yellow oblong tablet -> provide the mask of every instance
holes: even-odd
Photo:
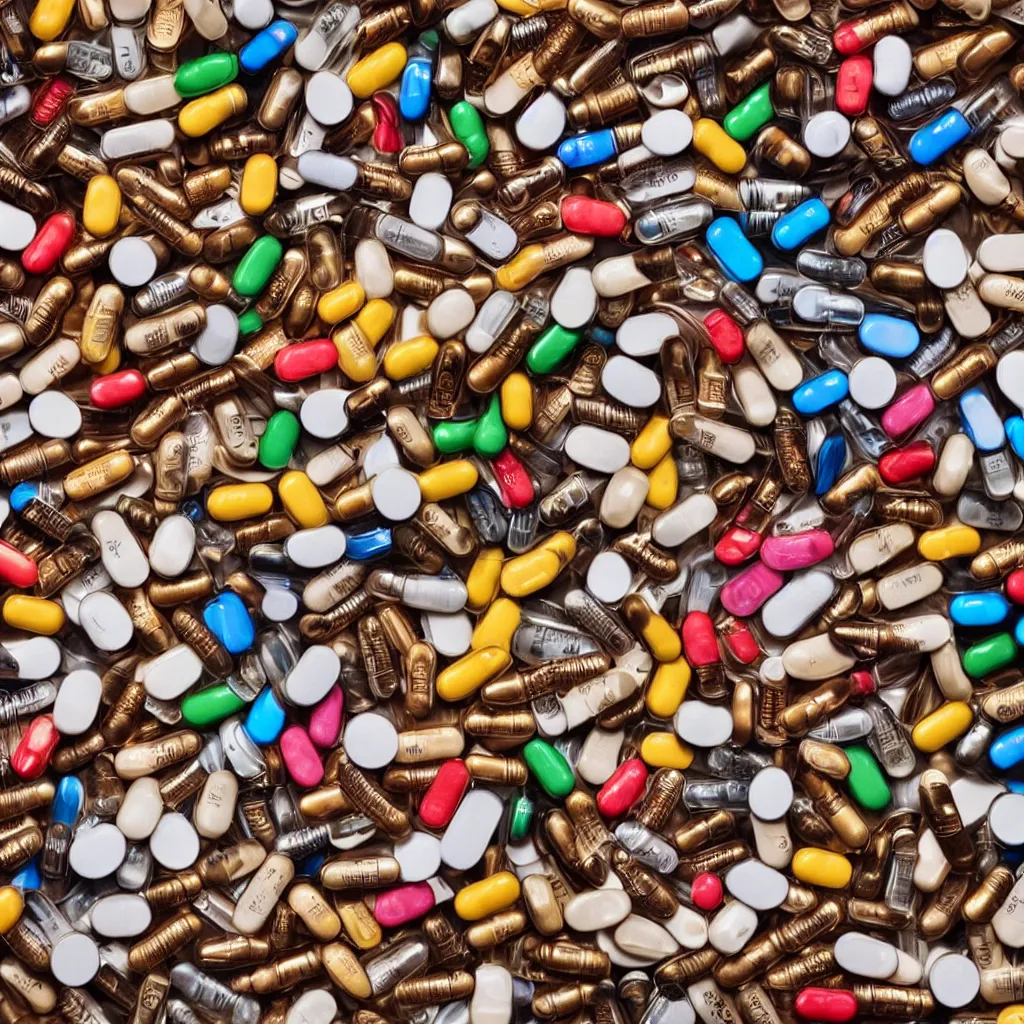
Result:
[[[467,492],[475,486],[479,477],[478,471],[471,461],[465,460],[454,460],[428,469],[417,475],[424,501],[441,502]]]
[[[491,645],[510,651],[512,638],[521,623],[521,610],[516,602],[506,597],[497,597],[477,622],[472,635],[471,650],[478,650]]]
[[[480,612],[487,608],[497,595],[500,585],[500,578],[504,557],[503,549],[499,547],[488,547],[480,550],[466,579],[468,596],[466,608],[472,612]]]
[[[670,451],[648,474],[648,489],[647,504],[658,510],[663,511],[671,507],[675,502],[678,496],[679,486],[679,478],[678,469],[673,455]]]
[[[273,157],[265,153],[251,155],[244,165],[239,196],[239,203],[244,212],[252,216],[259,216],[266,212],[273,203],[277,193],[278,181],[278,167]]]
[[[0,887],[0,936],[11,930],[21,917],[24,907],[24,900],[20,891],[13,886]]]
[[[508,871],[502,871],[467,886],[455,894],[454,909],[459,918],[466,921],[476,921],[509,907],[520,897],[520,884],[515,875]]]
[[[912,732],[912,740],[917,749],[926,753],[932,753],[939,750],[960,736],[970,728],[974,715],[970,705],[962,701],[949,701],[921,719],[915,726]]]
[[[791,865],[792,872],[799,880],[811,885],[835,889],[844,889],[849,883],[852,876],[852,864],[845,856],[823,849],[811,847],[803,847],[794,854]]]
[[[640,755],[645,764],[653,768],[672,768],[684,770],[690,766],[694,758],[693,751],[679,740],[674,732],[653,732],[647,734],[641,742]]]
[[[54,601],[32,596],[16,594],[9,597],[4,601],[2,612],[4,622],[11,627],[42,635],[51,636],[59,632],[64,626],[66,619],[65,613],[61,605]]]
[[[106,237],[114,232],[118,225],[122,204],[122,194],[117,182],[111,175],[96,175],[89,179],[83,204],[83,225],[88,232],[98,238]]]
[[[669,418],[656,413],[650,419],[631,444],[631,461],[638,469],[649,470],[655,467],[672,449],[672,441],[669,431]]]
[[[738,174],[746,164],[746,154],[742,146],[728,135],[719,123],[707,118],[699,118],[693,126],[693,148],[703,155],[722,171],[728,174]]]
[[[300,471],[289,471],[282,475],[278,483],[278,493],[285,511],[302,529],[310,529],[325,525],[329,522],[330,518],[326,505],[318,490],[306,474]]]
[[[972,527],[958,523],[954,523],[937,529],[927,531],[920,536],[918,542],[918,551],[921,556],[931,561],[937,561],[976,554],[981,548],[981,537],[978,531]]]
[[[356,280],[349,280],[320,296],[317,308],[318,315],[328,324],[335,324],[355,314],[362,307],[366,300],[365,293],[361,285]]]
[[[214,488],[207,497],[207,510],[211,517],[219,521],[228,522],[240,520],[263,514],[270,510],[273,504],[273,491],[264,483],[244,483],[218,486]]]
[[[397,42],[391,42],[373,51],[355,63],[347,74],[346,81],[354,96],[360,99],[367,99],[376,92],[391,84],[401,73],[405,66],[407,56],[405,48]]]
[[[512,660],[509,652],[499,647],[486,647],[466,654],[443,670],[438,676],[436,682],[436,692],[441,699],[448,701],[458,701],[467,697],[508,667]]]
[[[422,372],[431,366],[438,353],[439,345],[430,335],[422,335],[392,345],[386,353],[382,364],[386,376],[392,380],[402,380]]]
[[[514,372],[507,377],[500,388],[500,398],[502,419],[506,426],[514,430],[527,430],[533,422],[533,386],[528,376],[521,372]]]
[[[672,717],[678,709],[684,698],[691,678],[691,669],[684,657],[679,657],[672,661],[659,664],[646,694],[646,704],[649,712],[657,718],[667,719]]]

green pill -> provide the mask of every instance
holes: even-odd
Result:
[[[565,758],[555,747],[540,739],[534,738],[523,749],[523,755],[528,767],[543,789],[553,798],[562,798],[571,793],[576,783],[573,770]]]
[[[726,115],[723,124],[726,132],[734,139],[741,142],[749,139],[774,116],[775,111],[770,96],[770,83],[764,83],[746,97]]]
[[[251,297],[258,295],[264,288],[283,256],[283,246],[279,240],[270,235],[263,235],[252,244],[237,266],[232,279],[232,285],[242,296]]]
[[[872,810],[881,810],[891,801],[891,791],[876,759],[867,746],[855,745],[843,749],[852,766],[847,781],[852,797],[863,807]]]
[[[254,310],[248,310],[238,318],[240,336],[249,336],[261,330],[263,325],[262,321],[258,313]]]
[[[478,420],[464,420],[462,421],[444,421],[436,424],[432,430],[433,443],[439,452],[449,454],[464,451],[473,448]]]
[[[514,801],[510,816],[510,839],[514,841],[522,840],[528,835],[535,808],[534,801],[524,794],[520,794]]]
[[[288,410],[279,410],[270,417],[259,443],[259,462],[266,468],[272,470],[281,469],[288,465],[300,435],[300,424],[298,418]]]
[[[192,727],[203,728],[219,722],[247,707],[246,702],[235,694],[225,682],[207,688],[185,698],[181,704],[182,719]]]
[[[175,73],[174,82],[175,91],[183,98],[195,97],[215,90],[233,81],[239,73],[239,64],[237,55],[223,52],[215,52],[182,64]]]
[[[496,392],[491,397],[490,403],[486,412],[477,422],[477,426],[473,436],[473,447],[477,454],[484,458],[493,458],[499,455],[505,448],[508,442],[508,433],[501,416],[500,399]]]
[[[546,374],[551,372],[570,355],[583,336],[582,332],[566,329],[557,324],[553,325],[543,332],[527,353],[526,362],[528,369],[535,374]]]
[[[1003,667],[1015,660],[1017,653],[1017,647],[1011,634],[1006,632],[987,638],[972,646],[964,652],[962,660],[964,671],[973,678],[978,678]]]
[[[489,140],[482,120],[476,108],[466,101],[460,101],[449,110],[449,120],[456,137],[466,148],[470,156],[469,167],[476,168],[483,163],[489,152]]]

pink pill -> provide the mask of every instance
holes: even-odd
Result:
[[[928,385],[922,383],[904,393],[887,407],[881,418],[881,425],[887,434],[894,439],[904,436],[925,421],[935,408],[935,401]]]
[[[324,778],[324,768],[318,753],[305,729],[296,724],[283,731],[279,742],[282,758],[289,773],[296,784],[306,787],[317,786]]]
[[[744,570],[726,584],[720,592],[721,605],[731,614],[743,617],[752,615],[774,594],[782,587],[785,579],[782,575],[762,562],[758,562]]]
[[[425,881],[401,886],[382,893],[377,896],[373,912],[376,920],[382,927],[397,927],[419,918],[434,907],[435,901],[433,890]]]
[[[313,710],[310,716],[308,727],[309,736],[316,745],[325,748],[330,748],[335,745],[340,735],[344,700],[343,693],[339,686],[335,685]]]
[[[765,539],[760,550],[761,560],[771,568],[781,571],[791,571],[809,567],[831,556],[835,550],[831,535],[826,530],[810,530],[789,536],[770,536]]]

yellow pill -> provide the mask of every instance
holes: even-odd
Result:
[[[499,288],[515,292],[525,287],[543,271],[545,266],[544,246],[540,244],[534,244],[525,247],[505,265],[498,269],[495,275],[495,280]]]
[[[444,501],[470,491],[476,484],[480,475],[473,463],[466,460],[455,460],[429,469],[418,475],[421,492],[425,501],[432,502]]]
[[[658,510],[664,510],[670,507],[677,501],[679,480],[678,469],[673,454],[669,452],[648,475],[649,487],[647,499],[647,504]]]
[[[219,521],[229,522],[241,520],[266,513],[273,505],[274,496],[269,486],[260,482],[217,486],[210,492],[207,499],[207,510],[210,516]]]
[[[974,717],[970,705],[962,701],[948,701],[920,720],[912,730],[912,741],[921,752],[932,753],[939,750],[960,736],[970,728]]]
[[[96,175],[89,179],[83,205],[83,225],[88,232],[99,239],[114,232],[118,225],[122,203],[121,191],[115,179],[109,175]]]
[[[466,579],[468,597],[466,606],[469,611],[477,613],[483,611],[496,598],[500,584],[500,576],[504,558],[503,549],[498,547],[481,548]]]
[[[918,541],[918,551],[921,556],[932,561],[937,561],[976,554],[981,548],[981,537],[978,531],[972,527],[956,523],[937,529],[927,531],[921,535]]]
[[[671,718],[675,713],[684,699],[691,676],[690,666],[682,656],[670,662],[660,664],[655,673],[646,696],[646,704],[650,713],[656,717],[664,719]]]
[[[247,95],[244,88],[237,84],[230,84],[191,101],[182,108],[178,116],[178,124],[181,131],[189,137],[198,138],[208,133],[231,118],[243,112],[247,104]]]
[[[339,368],[356,383],[364,383],[372,379],[376,372],[376,361],[375,348],[391,327],[395,317],[395,308],[384,299],[371,299],[360,311],[353,322],[335,330],[331,336],[339,355]]]
[[[278,493],[285,511],[301,528],[307,529],[326,525],[330,518],[326,505],[318,490],[306,474],[300,471],[292,471],[284,473],[278,482]]]
[[[39,0],[30,16],[29,25],[30,30],[37,39],[46,42],[51,41],[59,37],[67,26],[75,9],[76,0]]]
[[[455,897],[454,909],[459,918],[466,921],[476,921],[509,907],[520,897],[520,884],[515,875],[508,871],[502,871],[467,886],[460,890]]]
[[[360,99],[367,99],[376,92],[389,85],[399,77],[405,66],[407,56],[405,48],[399,43],[393,42],[385,45],[372,52],[354,64],[348,73],[346,81],[354,96]]]
[[[339,900],[337,906],[338,912],[347,935],[359,950],[367,950],[375,948],[383,941],[383,931],[366,905],[362,900],[353,900],[343,902]]]
[[[51,636],[57,633],[63,628],[65,621],[65,614],[61,605],[51,600],[25,595],[12,595],[4,601],[2,614],[5,623],[13,628],[20,629],[33,633]]]
[[[746,153],[740,144],[730,137],[718,123],[708,118],[701,118],[693,126],[693,148],[706,157],[726,174],[737,174],[742,171],[746,163]]]
[[[117,344],[114,344],[111,349],[102,362],[94,364],[87,364],[92,372],[98,375],[106,375],[114,372],[119,368],[121,361],[121,352]]]
[[[366,300],[364,290],[356,280],[349,280],[322,295],[319,300],[317,308],[318,315],[328,324],[338,323],[353,315],[362,307]]]
[[[5,886],[0,889],[0,935],[5,934],[11,930],[20,918],[24,908],[24,902],[21,892],[13,886]]]
[[[996,1024],[1024,1024],[1024,1004],[1011,1004],[1001,1008],[996,1019]]]
[[[645,736],[640,745],[640,756],[647,766],[658,768],[671,768],[683,770],[690,766],[694,758],[693,751],[679,740],[673,732],[652,732]]]
[[[661,663],[672,662],[679,658],[682,652],[682,644],[679,632],[671,626],[669,622],[658,613],[651,612],[649,617],[641,628],[641,636],[656,660]]]
[[[387,377],[392,380],[402,380],[427,370],[433,363],[439,349],[438,343],[427,334],[393,344],[388,350],[383,359],[383,368]]]
[[[438,675],[436,682],[436,689],[438,696],[447,701],[458,701],[467,697],[507,668],[511,663],[511,655],[507,650],[492,646],[469,652],[451,664]]]
[[[656,413],[650,419],[633,442],[631,446],[631,462],[637,467],[643,470],[651,470],[672,450],[672,441],[669,431],[669,418]]]
[[[811,885],[834,889],[844,889],[849,883],[852,876],[852,866],[850,861],[843,855],[819,848],[803,847],[794,854],[791,864],[792,872],[799,880]]]
[[[516,430],[527,430],[533,422],[533,386],[525,373],[514,372],[503,383],[500,390],[501,413],[503,421],[508,428]]]
[[[506,651],[510,650],[512,638],[521,623],[521,610],[517,603],[506,597],[497,597],[478,621],[471,638],[471,650],[477,650],[490,646],[500,647]]]
[[[525,597],[549,585],[553,582],[575,554],[575,540],[571,534],[560,532],[529,551],[505,563],[501,575],[501,587],[511,597]]]
[[[262,153],[250,156],[244,165],[239,196],[239,203],[244,212],[252,216],[259,216],[266,212],[274,202],[277,193],[278,181],[278,167],[273,157],[268,154]]]

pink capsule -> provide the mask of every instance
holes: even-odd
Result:
[[[601,814],[608,819],[619,817],[627,812],[631,806],[639,800],[644,791],[648,776],[648,771],[643,761],[638,758],[632,758],[619,765],[611,776],[600,789],[596,797],[596,803]]]
[[[435,897],[432,888],[425,881],[397,887],[377,895],[373,911],[376,921],[383,927],[398,927],[419,918],[435,906]]]
[[[881,426],[890,437],[896,439],[908,434],[927,419],[935,408],[935,401],[928,384],[922,383],[905,392],[888,406],[881,417]]]
[[[832,536],[825,530],[815,529],[787,536],[769,536],[764,540],[760,550],[761,560],[771,568],[781,571],[793,571],[811,566],[831,556],[835,550]]]
[[[285,766],[295,783],[304,787],[312,787],[318,785],[324,778],[324,769],[320,757],[309,735],[302,726],[294,725],[286,729],[282,734],[279,741],[280,750]]]
[[[46,770],[60,737],[51,715],[39,715],[31,722],[10,758],[11,766],[18,776],[26,780],[36,779]]]
[[[799,992],[795,1001],[795,1009],[802,1017],[830,1024],[841,1024],[852,1019],[857,1013],[857,1000],[851,991],[839,989],[829,989],[818,987],[806,987]]]
[[[518,509],[527,507],[534,500],[534,489],[532,481],[526,470],[509,448],[490,462],[500,489],[503,503],[509,508]]]
[[[311,712],[308,725],[309,736],[316,745],[323,748],[331,748],[337,743],[341,728],[344,697],[343,692],[338,685],[334,685],[328,693]]]
[[[723,608],[731,614],[743,617],[751,616],[774,594],[783,586],[784,577],[761,561],[744,570],[723,586],[720,592],[720,598]]]
[[[743,664],[751,664],[762,655],[758,642],[744,621],[733,618],[728,620],[719,627],[723,640],[734,657]]]

